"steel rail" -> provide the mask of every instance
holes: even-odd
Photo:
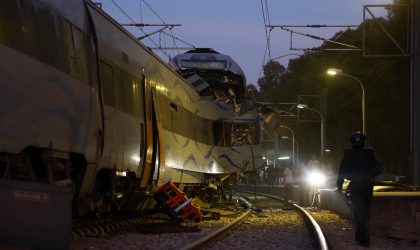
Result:
[[[219,236],[225,233],[234,226],[236,225],[249,215],[251,214],[252,210],[253,209],[249,209],[239,217],[232,222],[227,225],[204,237],[186,246],[183,250],[187,250],[198,249],[209,243]]]
[[[302,214],[305,219],[305,220],[313,233],[317,247],[321,250],[329,250],[328,245],[325,237],[319,225],[318,224],[308,212],[302,207],[294,203],[287,202],[285,199],[275,196],[267,194],[261,193],[257,193],[255,194],[271,198],[282,202],[287,203],[297,210]],[[239,193],[250,193],[254,194],[254,192],[242,192],[242,191]]]

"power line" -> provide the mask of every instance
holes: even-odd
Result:
[[[147,0],[143,0],[143,1],[149,8],[161,21],[161,23],[162,21],[165,25],[166,23],[160,16],[146,1]],[[173,39],[174,47],[177,47],[176,40],[175,42],[175,37],[172,31],[172,29],[170,29],[170,33],[173,35],[171,36]],[[179,51],[176,52],[179,54]]]
[[[136,23],[135,22],[121,7],[113,0],[110,1],[126,16],[132,23]],[[157,45],[154,40],[149,37],[148,38],[154,45],[158,47],[158,43]],[[140,28],[139,29],[144,35],[148,35]],[[170,56],[167,54],[162,50],[161,50],[163,54],[164,53],[168,58]]]
[[[257,81],[261,78],[264,67],[265,61],[266,61],[267,51],[270,59],[271,59],[271,51],[270,44],[271,30],[269,31],[267,27],[271,22],[270,19],[268,9],[268,5],[267,0],[260,0],[262,14],[264,25],[265,32],[266,38],[266,46],[264,52],[263,60],[262,60],[260,72]]]

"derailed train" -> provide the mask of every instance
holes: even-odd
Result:
[[[0,4],[0,179],[74,186],[73,209],[75,214],[109,211],[113,209],[136,210],[147,207],[149,194],[164,180],[170,179],[184,187],[206,185],[210,182],[222,180],[233,173],[253,170],[263,165],[260,146],[261,120],[256,110],[247,98],[244,74],[236,63],[229,57],[208,49],[193,50],[172,59],[172,68],[158,57],[93,3],[87,0],[3,0]]]

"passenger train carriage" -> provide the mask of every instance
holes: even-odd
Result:
[[[207,49],[189,51],[174,58],[170,67],[92,2],[80,0],[3,0],[0,4],[0,179],[74,186],[74,214],[109,211],[113,209],[131,210],[144,208],[147,204],[145,197],[164,180],[171,178],[175,183],[186,185],[205,185],[212,179],[221,180],[233,173],[253,170],[263,165],[260,149],[260,120],[256,111],[247,99],[244,74],[231,58]]]

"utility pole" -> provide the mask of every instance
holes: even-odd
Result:
[[[420,185],[420,1],[416,0],[412,0],[411,39],[411,100],[411,140],[410,144],[411,148],[411,183],[414,185]]]
[[[321,163],[324,163],[324,157],[326,145],[326,140],[327,122],[327,88],[323,88],[322,90],[321,97],[321,113],[323,121],[323,129],[322,133],[323,135],[321,139],[322,140],[323,140],[322,144],[323,144],[322,150],[323,150],[321,157]]]

